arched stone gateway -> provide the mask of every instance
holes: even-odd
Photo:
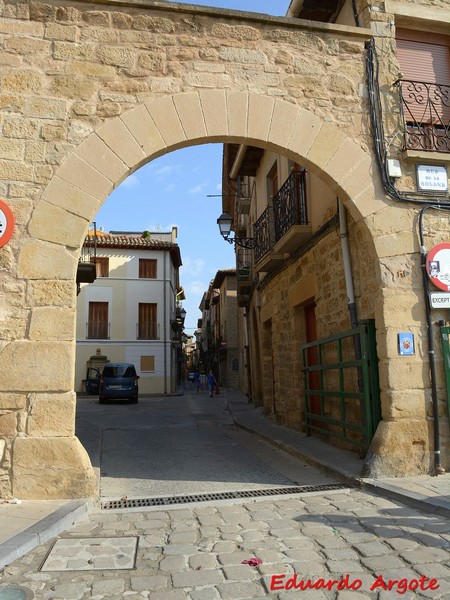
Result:
[[[410,253],[418,246],[411,231],[406,229],[400,214],[383,193],[369,148],[369,134],[360,118],[353,118],[339,101],[333,114],[321,109],[321,77],[325,87],[334,85],[336,98],[346,98],[358,116],[362,115],[360,87],[364,82],[363,45],[369,34],[367,30],[328,24],[324,25],[205,9],[159,6],[159,2],[109,2],[89,3],[51,0],[47,2],[22,2],[4,9],[0,24],[6,54],[2,85],[3,126],[0,141],[0,190],[16,214],[17,228],[12,242],[0,250],[2,273],[0,371],[0,495],[27,498],[81,497],[95,493],[95,478],[87,454],[74,435],[75,277],[79,253],[90,222],[111,191],[140,166],[163,154],[189,145],[212,142],[246,143],[278,152],[305,165],[333,189],[365,232],[375,263],[404,254],[407,235]],[[378,270],[369,282],[378,299],[378,326],[382,332],[394,326],[385,313],[392,303],[388,285]],[[387,391],[395,387],[396,375],[388,364],[394,350],[380,336],[379,349],[382,387]],[[413,414],[416,431],[403,433],[407,445],[415,435],[426,445],[428,438],[426,421]],[[393,421],[382,438],[392,451],[397,424]],[[312,84],[308,64],[323,74]],[[401,246],[397,240],[397,232],[404,232]],[[309,81],[311,93],[303,93]]]

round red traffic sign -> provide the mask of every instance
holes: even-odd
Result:
[[[14,216],[10,208],[4,201],[0,199],[0,247],[4,246],[11,238],[14,230]]]
[[[426,263],[426,268],[428,276],[434,285],[438,288],[446,292],[450,291],[450,243],[441,243],[431,249],[427,256]]]

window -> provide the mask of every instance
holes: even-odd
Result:
[[[158,339],[157,322],[157,303],[139,303],[138,308],[138,324],[137,339]]]
[[[157,276],[157,259],[139,259],[139,278],[144,278],[155,279]]]
[[[109,327],[108,320],[108,302],[89,302],[87,336],[90,339],[109,339],[108,331]]]
[[[96,265],[96,274],[97,278],[102,277],[109,277],[109,257],[90,257],[90,261]]]

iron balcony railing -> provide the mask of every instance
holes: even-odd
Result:
[[[159,324],[152,321],[148,322],[143,321],[136,324],[136,338],[142,340],[159,339]]]
[[[400,102],[405,124],[405,149],[450,153],[450,86],[432,83],[406,80],[400,80],[395,83],[399,87]]]
[[[306,194],[306,171],[293,171],[274,197],[273,202],[275,237],[276,242],[280,240],[294,225],[308,225],[308,220]]]
[[[255,244],[254,248],[255,254],[255,262],[257,262],[263,258],[273,247],[275,240],[274,216],[272,206],[268,206],[260,216],[254,225],[254,229],[253,229]]]
[[[86,324],[86,339],[109,339],[110,337],[109,330],[110,332],[110,323],[106,321],[87,321]]]

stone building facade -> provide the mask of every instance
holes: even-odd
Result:
[[[359,24],[320,22],[299,18],[280,18],[151,1],[20,0],[0,3],[1,70],[0,105],[0,194],[15,214],[16,226],[12,239],[0,249],[0,493],[1,497],[46,498],[86,496],[97,493],[94,473],[86,452],[74,434],[75,408],[74,382],[76,295],[75,276],[81,246],[95,213],[116,186],[141,165],[167,152],[193,144],[213,142],[244,143],[281,154],[306,167],[340,196],[351,220],[351,236],[358,241],[360,315],[376,315],[383,418],[370,449],[382,473],[396,475],[428,470],[433,450],[433,426],[429,418],[430,379],[428,373],[424,299],[418,273],[420,245],[414,227],[418,213],[413,203],[400,204],[385,193],[376,164],[370,127],[366,64],[367,43],[375,37],[380,63],[380,81],[393,159],[401,154],[401,143],[396,135],[400,114],[392,83],[399,78],[394,38],[396,21],[446,32],[449,22],[448,4],[442,1],[358,0],[344,5],[355,5]],[[406,328],[417,333],[417,354],[408,358],[398,356],[396,342],[397,330]],[[446,239],[447,218],[430,213],[426,220],[426,245]],[[405,162],[399,189],[411,189],[415,180],[414,164]],[[439,382],[442,434],[448,452],[442,376]],[[261,296],[261,305],[279,300],[274,286]],[[411,448],[420,449],[420,460],[411,457]],[[323,252],[334,252],[325,238]],[[294,277],[294,266],[282,277]],[[306,261],[324,260],[312,254]]]

